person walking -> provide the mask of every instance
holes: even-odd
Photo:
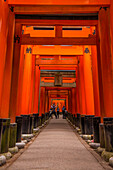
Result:
[[[65,119],[65,111],[66,109],[64,105],[62,109],[63,119]]]
[[[52,114],[54,114],[57,120],[57,115],[55,110],[56,106],[57,105],[53,104],[52,109],[53,109]]]
[[[57,105],[57,118],[59,118],[59,107]]]

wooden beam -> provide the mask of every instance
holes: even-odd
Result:
[[[14,13],[17,14],[66,14],[71,13],[69,14],[82,13],[97,13],[99,11],[100,7],[101,6],[83,6],[67,5],[69,6],[65,5],[42,5],[44,6],[40,5],[34,6],[35,5],[29,6],[23,6],[17,5],[19,6],[15,6],[14,9]]]
[[[50,65],[48,66],[49,65],[43,66],[40,65],[40,70],[76,70],[77,64],[76,66],[72,65],[70,65],[64,66],[66,65],[62,66],[63,65],[57,66],[59,65],[55,66],[57,65],[51,66]]]
[[[55,75],[57,72],[46,71],[44,72],[45,71],[41,72],[40,76],[43,77],[49,77],[47,78],[51,77],[51,78],[55,77]],[[61,74],[63,78],[68,78],[66,77],[71,78],[75,78],[76,76],[75,77],[75,72],[62,72],[64,71],[60,72],[60,74]]]
[[[57,5],[78,5],[76,6],[83,5],[81,6],[88,5],[86,6],[99,5],[97,6],[102,5],[110,5],[110,0],[86,0],[88,1],[84,0],[78,0],[80,1],[70,0],[71,1],[67,0],[62,1],[60,0],[51,0],[53,1],[49,0],[45,0],[41,1],[43,0],[37,0],[39,1],[35,0],[30,1],[32,0],[23,0],[25,1],[21,0],[9,0],[8,3],[10,5],[54,5],[52,4]]]
[[[77,65],[78,64],[77,60],[68,60],[68,62],[65,60],[40,60],[36,59],[36,65],[40,65],[38,66],[42,65],[40,66],[45,65]]]
[[[51,37],[30,37],[30,35],[22,35],[21,41],[21,45],[96,45],[96,37],[95,35],[87,38],[67,38],[63,37],[65,38]]]
[[[55,25],[64,26],[96,26],[98,24],[98,20],[50,20],[34,19],[16,19],[16,23],[21,23],[22,25],[31,26],[57,26]]]

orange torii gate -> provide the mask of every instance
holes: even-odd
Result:
[[[100,112],[101,116],[112,116],[112,110],[113,92],[112,83],[113,57],[113,23],[112,19],[113,11],[113,2],[109,0],[90,0],[86,2],[85,0],[81,0],[78,2],[73,0],[69,1],[57,1],[55,0],[51,2],[50,0],[44,1],[42,2],[41,0],[37,2],[36,0],[23,2],[22,0],[15,0],[3,1],[0,2],[1,11],[0,9],[0,36],[1,34],[0,43],[1,58],[0,69],[0,117],[9,117],[9,112],[13,123],[16,111],[17,113],[17,101],[20,100],[19,92],[23,83],[23,74],[26,78],[26,73],[28,66],[31,70],[31,73],[29,69],[29,75],[31,75],[33,62],[32,57],[32,51],[31,53],[25,50],[30,45],[31,49],[33,43],[29,44],[25,48],[21,48],[21,41],[25,35],[22,35],[22,26],[30,26],[28,25],[35,26],[43,26],[47,25],[51,26],[96,26],[96,37],[94,41],[97,41],[92,44],[84,42],[84,44],[82,44],[83,38],[79,44],[79,45],[97,45],[97,55],[96,52],[96,47],[90,49],[89,46],[85,46],[83,57],[80,58],[80,63],[83,62],[84,68],[81,67],[82,73],[78,71],[77,78],[77,83],[81,84],[80,76],[81,74],[85,75],[85,88],[87,86],[91,77],[91,70],[90,72],[86,69],[87,67],[91,68],[90,55],[97,57],[97,60],[93,60],[93,67],[97,68],[96,72],[93,68],[93,80],[95,83],[93,85],[91,81],[92,93],[92,102],[93,100],[93,94],[95,99],[96,100],[96,96],[98,96],[98,108],[96,112],[98,112],[100,107]],[[79,107],[82,107],[82,101],[86,98],[79,98],[81,89],[80,88],[81,85],[77,87],[78,105],[78,111],[84,110]],[[55,14],[60,14],[52,19],[46,18],[39,19],[38,15],[48,14],[47,13],[55,15]],[[38,79],[35,83],[39,83],[40,72],[36,65],[34,73],[38,75]],[[26,59],[23,65],[24,58],[24,54],[32,59],[30,65],[28,60]],[[89,65],[84,65],[85,57],[89,57]],[[95,113],[96,104],[95,100],[93,108],[94,108],[92,114]],[[71,13],[75,19],[73,20],[67,15]],[[98,81],[94,77],[99,77],[99,91],[97,85]],[[26,72],[23,68],[23,66],[26,62]],[[90,109],[86,107],[86,113],[90,112]],[[13,38],[15,35],[14,48],[13,47]],[[59,29],[55,36],[59,36]],[[33,109],[26,109],[29,110],[29,113],[33,111]],[[84,92],[88,94],[87,87]],[[64,41],[60,36],[59,40],[60,41]],[[30,100],[26,101],[26,106],[28,105],[29,101]],[[31,79],[27,79],[29,85]],[[87,95],[87,101],[89,101],[89,95]],[[41,38],[37,38],[37,43],[40,39],[41,42]],[[46,67],[48,66],[44,65],[40,68]],[[66,15],[67,20],[63,19]],[[28,39],[25,40],[27,41],[22,44],[26,44]],[[29,15],[26,20],[25,16]],[[34,16],[30,18],[32,13]],[[77,42],[81,39],[76,39]],[[48,5],[48,10],[46,6],[46,5]],[[61,15],[61,21],[59,18]],[[40,43],[44,45],[44,42]],[[96,88],[98,90],[92,90]],[[52,65],[51,68],[55,66]],[[35,87],[32,85],[33,89]],[[58,44],[58,41],[55,42]],[[83,15],[80,14],[83,13]],[[83,113],[83,111],[80,112]]]

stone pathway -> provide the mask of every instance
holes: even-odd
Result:
[[[103,170],[103,168],[97,161],[93,156],[81,143],[71,128],[68,124],[66,120],[65,120],[61,118],[59,119],[52,119],[49,124],[39,135],[36,139],[22,155],[7,169],[9,170]]]

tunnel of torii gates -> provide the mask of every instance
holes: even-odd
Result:
[[[24,114],[30,114],[37,113],[41,114],[49,111],[50,107],[53,102],[60,105],[60,109],[64,104],[69,113],[75,114],[78,113],[88,115],[94,115],[104,117],[109,117],[113,116],[113,0],[81,0],[77,1],[73,0],[67,0],[63,1],[59,0],[48,0],[44,1],[40,0],[25,0],[27,1],[19,0],[1,0],[0,3],[0,118],[11,118],[11,122],[15,122],[15,117]]]

